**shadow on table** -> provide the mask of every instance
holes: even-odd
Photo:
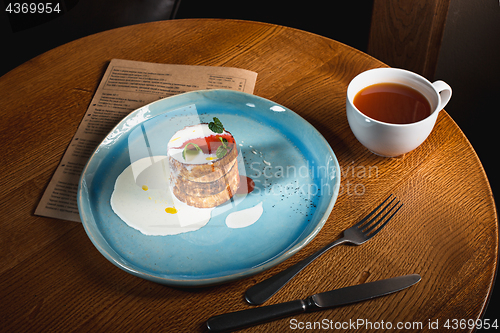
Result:
[[[77,39],[99,32],[124,26],[162,20],[174,19],[181,0],[67,0],[50,3],[42,3],[34,2],[22,7],[20,3],[4,0],[5,9],[0,15],[0,34],[2,38],[3,49],[9,52],[3,52],[3,59],[0,69],[0,76],[36,56],[56,47]]]

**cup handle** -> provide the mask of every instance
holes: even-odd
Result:
[[[452,89],[451,88],[448,84],[443,81],[438,81],[432,82],[432,84],[436,90],[440,95],[441,99],[441,102],[437,109],[439,111],[441,111],[447,104],[451,98],[452,93]]]

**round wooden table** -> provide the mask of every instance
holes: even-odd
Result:
[[[397,195],[404,203],[403,209],[377,237],[362,246],[340,246],[328,252],[304,270],[266,304],[271,304],[302,298],[321,291],[417,272],[422,276],[421,282],[405,291],[365,302],[279,320],[248,329],[253,332],[286,332],[319,322],[335,325],[363,320],[382,330],[382,323],[412,325],[415,330],[428,331],[431,324],[438,323],[442,331],[471,331],[460,322],[481,318],[487,304],[497,268],[498,240],[497,216],[491,190],[480,161],[465,136],[446,112],[442,112],[430,137],[416,150],[398,158],[383,158],[370,153],[353,136],[345,116],[345,96],[348,82],[361,71],[386,65],[360,51],[324,37],[286,27],[245,21],[196,19],[158,22],[115,29],[80,39],[47,52],[21,65],[0,78],[1,147],[0,254],[0,310],[4,332],[71,331],[113,331],[196,332],[205,330],[205,320],[214,315],[250,308],[242,297],[246,289],[298,261],[335,239],[391,193]],[[214,287],[187,290],[167,287],[132,276],[117,268],[104,258],[92,244],[80,223],[34,216],[35,207],[87,109],[108,64],[114,58],[172,64],[227,66],[247,69],[259,73],[254,94],[272,100],[297,112],[318,129],[331,145],[340,163],[342,176],[340,194],[328,221],[315,239],[290,259],[267,271],[249,278]],[[351,325],[345,331],[357,331]]]

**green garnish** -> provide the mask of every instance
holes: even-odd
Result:
[[[182,156],[184,160],[186,160],[185,153],[186,155],[186,151],[188,151],[189,154],[193,154],[189,152],[193,151],[192,149],[188,150],[187,149],[189,145],[192,145],[195,149],[196,147],[196,154],[197,154],[202,151],[200,147],[197,144],[193,143],[187,143],[182,152]]]
[[[229,149],[228,145],[226,143],[228,142],[226,138],[220,137],[217,138],[221,141],[222,145],[217,148],[216,155],[218,159],[222,158],[228,153]],[[208,124],[209,129],[213,132],[215,133],[219,133],[219,134],[224,132],[224,128],[222,123],[217,117],[213,117],[213,121]]]
[[[226,143],[227,141],[228,143],[227,139],[220,137],[218,137],[222,144],[223,145],[219,146],[216,152],[216,155],[219,159],[225,156],[228,152],[229,148]]]
[[[222,133],[224,132],[224,128],[221,122],[217,117],[213,117],[213,122],[210,122],[208,125],[209,129],[215,133]]]

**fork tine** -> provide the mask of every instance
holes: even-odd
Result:
[[[366,224],[359,228],[360,229],[365,233],[367,233],[374,229],[380,222],[381,221],[391,212],[395,205],[392,206],[389,210],[383,217],[379,219],[379,218],[384,212],[387,208],[391,207],[392,203],[396,200],[396,196],[386,205],[371,219]]]
[[[387,198],[378,206],[371,212],[356,224],[355,223],[354,227],[359,227],[364,224],[367,220],[381,208],[393,195],[392,194]]]
[[[384,228],[386,224],[390,221],[403,205],[403,203],[397,202],[397,203],[393,205],[389,211],[376,223],[372,226],[366,231],[363,232],[370,238],[373,237]],[[397,208],[381,225],[380,222],[382,221],[387,217],[396,206]],[[372,232],[373,229],[379,225],[378,229]]]

